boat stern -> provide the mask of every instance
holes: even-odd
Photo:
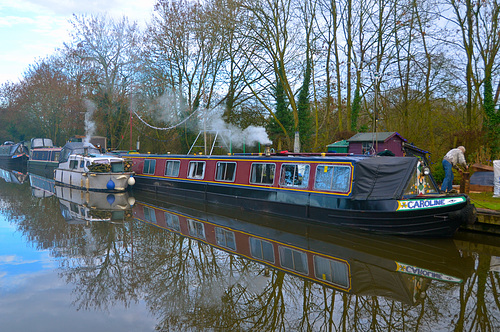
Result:
[[[89,182],[88,185],[88,189],[95,190],[118,191],[125,191],[129,185],[133,185],[135,182],[132,172],[122,172],[120,173],[88,173],[88,178]]]
[[[477,210],[475,206],[471,202],[469,197],[465,195],[466,199],[466,204],[463,208],[459,210],[451,211],[449,214],[450,219],[455,219],[460,221],[460,225],[463,226],[470,226],[474,224],[477,220]]]

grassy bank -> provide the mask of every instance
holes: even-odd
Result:
[[[470,197],[472,202],[476,207],[477,208],[482,208],[500,211],[500,198],[494,198],[492,192],[484,192],[480,193],[470,193],[469,196]]]

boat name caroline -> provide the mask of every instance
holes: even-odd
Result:
[[[398,201],[398,206],[397,210],[407,210],[424,209],[439,206],[451,205],[461,203],[465,201],[465,198],[461,197],[455,197],[453,198],[430,199],[420,200],[402,200]]]

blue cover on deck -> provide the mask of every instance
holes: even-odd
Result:
[[[480,171],[472,174],[470,178],[470,184],[475,185],[494,186],[494,172],[486,171]]]

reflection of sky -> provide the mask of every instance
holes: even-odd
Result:
[[[77,310],[73,304],[75,300],[74,288],[78,286],[71,284],[67,284],[58,275],[58,261],[50,255],[48,251],[39,251],[17,231],[15,223],[10,223],[0,211],[0,318],[1,324],[0,331],[90,331],[154,331],[155,320],[151,316],[143,302],[133,303],[126,309],[122,303],[108,309],[110,311],[86,310]]]
[[[43,270],[45,268],[52,268],[55,266],[47,251],[37,251],[29,246],[31,245],[23,241],[22,234],[16,231],[14,224],[11,224],[6,220],[4,215],[0,214],[0,267],[1,285],[0,294],[11,291],[23,284],[27,275]]]

